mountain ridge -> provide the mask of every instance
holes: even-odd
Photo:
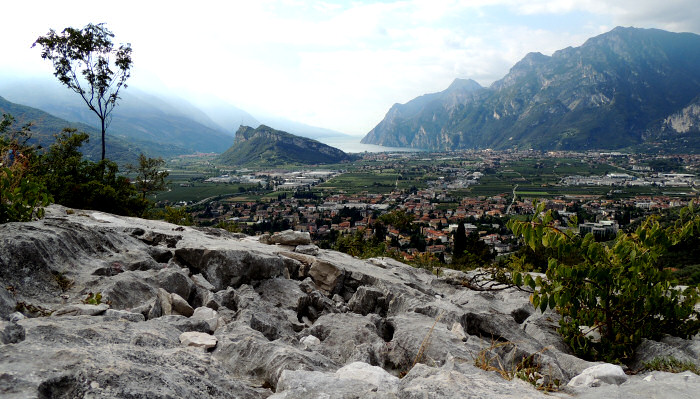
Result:
[[[15,118],[14,129],[19,129],[22,125],[31,124],[30,129],[31,134],[28,144],[46,148],[55,142],[54,136],[60,133],[65,128],[73,128],[78,131],[88,133],[90,140],[82,146],[82,152],[88,159],[99,160],[101,156],[101,135],[97,129],[87,124],[76,122],[70,122],[38,109],[24,105],[11,102],[0,96],[0,114],[8,114]],[[138,155],[146,148],[156,147],[156,143],[141,142],[135,143],[127,141],[120,137],[108,134],[106,138],[107,142],[107,157],[118,163],[135,163],[138,159]],[[163,146],[159,146],[162,152],[157,154],[149,152],[149,155],[163,155]],[[135,149],[135,144],[139,144],[139,149]]]
[[[304,164],[337,163],[348,160],[350,156],[338,149],[309,138],[298,136],[271,128],[265,125],[261,125],[256,128],[241,126],[236,133],[234,144],[216,159],[221,163],[233,166],[254,166],[258,165],[273,166],[296,163]]]
[[[462,97],[450,107],[445,106],[450,89],[438,93],[414,115],[407,112],[421,96],[403,105],[394,105],[383,120],[363,138],[362,143],[443,150],[473,148],[593,149],[619,149],[643,144],[664,119],[688,106],[700,91],[700,36],[690,33],[673,33],[658,29],[619,28],[589,39],[583,45],[559,50],[548,56],[535,52],[529,53],[513,66],[505,76],[484,89]]]

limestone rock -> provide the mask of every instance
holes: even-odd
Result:
[[[424,364],[416,364],[400,382],[398,397],[402,399],[443,398],[517,399],[546,399],[551,397],[537,390],[531,385],[517,378],[510,381],[504,379],[492,372],[485,373],[473,366],[471,361],[463,363],[450,361],[442,367],[438,368],[428,366]]]
[[[620,398],[653,398],[696,399],[700,390],[700,376],[688,371],[676,374],[656,371],[645,375],[639,375],[631,376],[628,381],[620,385],[612,384],[607,384],[596,387],[575,389],[575,399]]]
[[[221,338],[213,355],[226,371],[238,376],[248,378],[262,385],[268,384],[273,387],[277,387],[278,380],[285,370],[336,371],[340,366],[318,353],[296,348],[280,340],[270,341],[261,334],[247,326],[239,324],[225,326],[217,335]]]
[[[334,291],[338,285],[343,275],[343,270],[330,262],[322,260],[315,260],[312,264],[309,270],[309,275],[320,289],[330,293],[334,293]]]
[[[398,390],[399,379],[379,367],[360,362],[353,362],[339,369],[334,373],[327,373],[316,371],[297,371],[285,370],[279,380],[276,394],[271,396],[270,399],[307,399],[317,398],[317,392],[323,392],[330,398],[400,398],[396,394]]]
[[[308,255],[315,256],[319,253],[319,247],[313,244],[308,244],[310,245],[297,245],[295,249],[295,252]]]
[[[233,288],[229,287],[225,290],[219,291],[213,294],[211,298],[211,303],[215,304],[216,309],[208,304],[205,304],[206,306],[215,310],[221,307],[225,307],[232,310],[238,310],[238,296]]]
[[[0,287],[0,319],[7,318],[10,314],[14,312],[17,304],[15,299],[13,295],[4,287]]]
[[[136,322],[145,321],[145,318],[143,314],[120,310],[111,309],[107,309],[104,314],[105,318],[109,318],[124,319],[132,322]]]
[[[192,316],[195,310],[190,306],[188,302],[179,295],[175,293],[170,293],[172,309],[173,313],[181,315],[188,317]]]
[[[158,287],[166,290],[167,292],[176,294],[183,298],[189,298],[192,289],[193,283],[186,273],[176,268],[169,268],[163,269],[157,272],[156,279]]]
[[[25,329],[20,325],[14,322],[4,321],[0,320],[0,343],[5,344],[13,344],[21,342],[25,339]]]
[[[270,395],[270,390],[251,386],[211,361],[211,354],[183,347],[179,341],[180,331],[172,328],[164,317],[141,323],[131,323],[121,319],[110,319],[106,317],[64,316],[29,318],[19,321],[26,331],[26,339],[18,344],[0,346],[0,396],[11,398],[128,398],[159,398],[228,399],[234,391],[237,398],[250,399],[263,399]]]
[[[172,314],[172,302],[170,294],[162,288],[159,288],[155,300],[154,304],[150,311],[148,315],[148,319],[152,319],[157,318],[163,316]]]
[[[186,346],[190,346],[199,347],[206,349],[210,349],[216,347],[218,341],[216,337],[212,335],[200,332],[183,332],[179,337],[180,343]]]
[[[219,320],[218,313],[214,310],[210,308],[204,307],[197,307],[194,311],[191,317],[192,320],[200,320],[207,324],[211,331],[215,331],[219,326]]]
[[[570,380],[567,386],[574,387],[595,387],[604,384],[612,384],[619,385],[628,380],[628,378],[620,366],[606,363],[587,368],[580,374]]]
[[[109,305],[105,304],[94,305],[90,304],[71,304],[73,305],[68,305],[57,310],[51,316],[77,316],[81,315],[94,316],[102,314],[109,308]]]
[[[275,233],[267,239],[267,244],[277,244],[293,246],[303,245],[307,245],[311,244],[311,240],[309,232],[302,232],[290,230],[286,230],[284,231]]]
[[[213,291],[216,289],[215,288],[212,284],[207,281],[205,277],[200,273],[201,274],[196,274],[190,277],[195,285],[209,291]]]
[[[635,349],[635,357],[629,366],[634,370],[643,370],[645,363],[649,363],[657,359],[666,359],[673,358],[679,361],[694,363],[696,367],[700,367],[700,340],[685,340],[674,337],[665,337],[660,342],[644,339],[640,345]]]
[[[301,339],[300,342],[304,347],[304,348],[308,350],[309,349],[316,348],[321,342],[318,338],[312,335],[310,335]]]
[[[344,364],[355,361],[359,361],[382,366],[386,361],[387,336],[380,335],[385,331],[381,328],[387,323],[376,315],[364,316],[351,313],[333,313],[322,316],[308,329],[308,333],[320,339],[320,344],[315,350],[339,364]]]
[[[384,299],[384,291],[372,287],[360,286],[351,299],[348,304],[348,308],[354,312],[366,315],[369,313],[382,313],[381,309],[386,309],[386,305]]]
[[[215,250],[200,248],[177,248],[175,252],[175,259],[182,264],[190,268],[193,272],[200,273],[214,286],[215,290],[223,290],[230,286],[235,288],[252,281],[280,277],[290,277],[285,258],[274,255],[240,249],[220,249]]]
[[[480,272],[445,271],[441,277],[387,258],[364,260],[333,251],[295,245],[265,245],[257,240],[208,229],[185,228],[167,223],[79,210],[70,215],[61,206],[49,206],[42,221],[0,224],[0,315],[9,320],[0,322],[0,371],[0,396],[115,398],[128,397],[247,398],[432,398],[455,397],[504,398],[542,398],[545,394],[519,379],[508,381],[493,372],[474,367],[474,358],[484,354],[507,369],[525,357],[532,357],[549,379],[559,379],[564,384],[594,365],[571,354],[556,331],[557,314],[535,311],[526,294],[514,289],[491,292],[471,290],[460,284]],[[580,397],[697,397],[698,377],[684,372],[677,375],[655,372],[630,377],[619,385],[622,375],[593,376],[593,383],[566,387],[559,397],[574,393]],[[645,341],[639,349],[639,361],[657,355],[699,359],[700,340],[665,337],[659,341]],[[94,308],[71,308],[87,291],[100,292],[112,307],[99,314]],[[183,333],[205,333],[210,351],[189,349],[179,341]],[[29,309],[60,310],[61,317],[39,317]],[[58,285],[58,274],[73,281],[73,286]],[[21,302],[28,317],[12,311]],[[402,380],[392,377],[408,371]]]

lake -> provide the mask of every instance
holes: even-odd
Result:
[[[425,151],[422,149],[411,148],[403,147],[388,147],[370,144],[366,144],[360,143],[362,136],[353,136],[341,137],[335,136],[333,137],[322,137],[315,139],[323,143],[339,149],[347,153],[351,153],[370,152],[374,153],[383,152],[418,152]]]

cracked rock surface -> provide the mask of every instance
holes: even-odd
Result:
[[[526,356],[540,364],[544,379],[558,380],[564,390],[553,394],[558,397],[627,397],[665,393],[667,397],[694,397],[700,390],[700,378],[694,374],[649,373],[615,379],[596,374],[586,383],[565,385],[595,364],[574,357],[556,333],[557,314],[537,312],[528,302],[528,294],[512,289],[494,292],[473,291],[458,283],[470,276],[452,270],[439,277],[388,258],[363,260],[312,246],[305,235],[288,232],[261,239],[218,230],[183,227],[161,222],[51,206],[42,221],[0,224],[0,398],[435,398],[458,397],[491,398],[543,398],[552,396],[519,379],[505,380],[498,373],[475,367],[475,359],[485,356],[509,370]],[[669,337],[660,342],[645,341],[638,363],[660,352],[698,362],[698,341]],[[84,304],[89,295],[100,293],[100,303]]]

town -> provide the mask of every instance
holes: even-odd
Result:
[[[289,229],[308,232],[318,245],[332,246],[340,236],[360,235],[365,241],[380,241],[403,260],[412,261],[429,256],[449,264],[452,258],[455,233],[462,223],[467,235],[475,234],[496,256],[517,251],[517,242],[505,225],[509,218],[524,218],[533,213],[533,202],[545,201],[547,209],[555,210],[562,228],[573,228],[592,233],[602,239],[612,237],[620,229],[637,219],[659,210],[683,206],[697,199],[700,182],[696,175],[700,162],[700,156],[646,156],[599,152],[578,153],[574,152],[498,151],[485,150],[445,153],[367,153],[354,163],[290,170],[218,169],[203,157],[207,172],[215,175],[197,178],[205,184],[221,187],[220,194],[199,201],[165,200],[160,204],[186,206],[199,225],[221,225],[251,234],[263,234]],[[391,222],[397,214],[410,221],[409,225],[395,226]],[[173,186],[191,185],[191,174],[189,180],[175,181]],[[577,216],[578,226],[567,226],[567,219]]]

